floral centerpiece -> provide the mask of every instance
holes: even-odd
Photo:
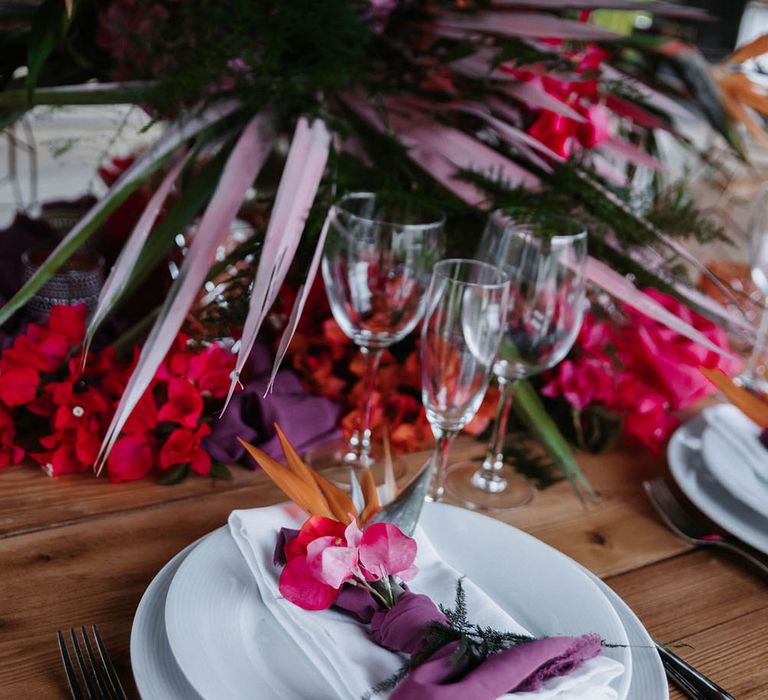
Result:
[[[214,264],[214,254],[247,196],[263,197],[269,217],[240,256],[252,261],[253,284],[243,290],[239,276],[241,339],[227,398],[237,389],[239,375],[286,279],[300,288],[289,312],[275,362],[276,371],[296,329],[317,269],[325,235],[324,216],[337,191],[377,189],[436,205],[448,213],[449,251],[469,253],[489,209],[499,207],[542,218],[560,213],[582,218],[591,230],[589,279],[621,300],[698,341],[696,329],[651,304],[624,275],[668,293],[732,330],[750,333],[750,324],[701,297],[687,280],[683,267],[694,267],[738,307],[746,301],[685,249],[684,240],[721,238],[723,233],[700,218],[684,191],[661,187],[656,135],[661,130],[690,147],[674,121],[695,107],[737,153],[745,152],[731,117],[737,94],[749,98],[748,86],[729,92],[726,109],[714,73],[694,47],[655,35],[621,35],[590,22],[592,4],[546,3],[512,0],[373,2],[362,0],[206,3],[152,0],[70,3],[52,0],[39,5],[27,31],[8,36],[1,63],[0,121],[7,125],[35,105],[135,102],[168,125],[162,138],[133,162],[18,293],[0,311],[0,324],[10,318],[143,182],[156,175],[160,180],[118,257],[85,333],[86,353],[105,317],[157,267],[182,229],[199,219],[186,259],[157,314],[104,435],[95,463],[104,466],[157,373],[205,282],[228,268]],[[544,419],[536,394],[523,388],[517,402],[566,470],[577,470],[555,426]],[[621,7],[689,21],[704,18],[699,11],[666,3],[622,2]],[[757,43],[717,70],[732,88],[739,62],[763,50]],[[638,189],[649,171],[651,187]],[[594,8],[614,5],[596,0]]]

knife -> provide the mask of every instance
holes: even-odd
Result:
[[[736,700],[731,695],[698,671],[665,646],[654,640],[656,647],[667,673],[677,686],[695,700]]]

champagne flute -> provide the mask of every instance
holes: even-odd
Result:
[[[768,346],[768,310],[768,274],[768,184],[764,184],[752,206],[749,223],[749,255],[752,281],[762,297],[763,309],[752,352],[743,370],[736,379],[740,384],[764,394],[768,394],[768,377],[766,377]]]
[[[447,475],[447,486],[452,495],[470,507],[485,510],[510,510],[524,507],[533,499],[533,486],[505,462],[503,451],[509,414],[512,406],[515,383],[520,379],[534,375],[553,367],[568,355],[580,328],[585,304],[585,285],[584,270],[587,257],[587,234],[585,229],[571,220],[550,218],[545,222],[515,220],[499,209],[491,214],[478,251],[478,257],[505,266],[511,277],[508,315],[498,357],[493,368],[500,390],[498,410],[486,456],[481,465],[471,461],[462,462],[452,466]]]
[[[332,314],[343,331],[360,349],[365,361],[364,384],[360,409],[360,424],[348,444],[331,458],[330,466],[345,467],[335,478],[344,482],[350,468],[371,466],[371,410],[377,370],[383,350],[411,332],[422,318],[426,303],[426,291],[434,264],[442,256],[444,215],[425,207],[408,204],[405,200],[372,193],[358,192],[343,196],[331,209],[328,235],[322,263],[322,271]]]
[[[480,261],[449,258],[435,265],[427,297],[427,308],[421,334],[422,399],[431,428],[436,439],[436,447],[432,462],[428,500],[441,501],[444,494],[444,479],[448,450],[455,435],[472,419],[483,400],[490,378],[491,370],[502,335],[509,291],[509,277],[502,269]]]

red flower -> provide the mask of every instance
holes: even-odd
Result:
[[[15,443],[15,426],[12,413],[0,404],[0,468],[10,465],[19,464],[25,455],[25,450]]]
[[[117,482],[139,479],[148,474],[156,463],[156,442],[147,434],[129,434],[121,437],[117,440],[110,453],[107,463],[107,469],[111,482]]]
[[[160,449],[159,460],[160,466],[164,471],[174,466],[186,464],[194,471],[205,476],[210,472],[211,458],[201,446],[202,439],[211,432],[209,424],[201,424],[195,431],[185,428],[178,428],[171,433]]]
[[[0,370],[0,400],[10,407],[23,405],[31,402],[36,397],[41,378],[35,369],[28,367],[11,367]]]
[[[203,409],[203,400],[198,390],[189,380],[173,378],[168,381],[168,401],[160,407],[157,417],[158,421],[166,421],[178,423],[189,428],[194,428],[198,425]]]
[[[214,398],[221,398],[226,396],[230,386],[232,373],[235,363],[235,356],[217,344],[213,344],[204,351],[192,357],[189,363],[189,378],[195,382],[201,392],[208,394]]]

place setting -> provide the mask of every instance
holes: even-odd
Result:
[[[376,274],[345,273],[346,289],[332,292],[332,308],[347,332],[370,343],[392,343],[387,321],[412,329],[420,320],[424,403],[436,440],[435,454],[408,485],[392,489],[392,474],[376,487],[363,424],[356,459],[347,459],[346,478],[339,478],[339,467],[307,465],[277,425],[284,458],[277,460],[247,443],[246,450],[290,500],[284,504],[230,514],[228,524],[177,554],[153,579],[136,611],[131,634],[131,664],[142,698],[236,698],[255,691],[271,697],[498,697],[511,690],[509,697],[637,699],[667,695],[666,677],[654,643],[632,610],[598,578],[566,556],[521,531],[476,512],[444,502],[448,498],[488,511],[484,497],[504,495],[505,488],[486,489],[476,473],[503,484],[503,469],[487,465],[449,466],[451,441],[477,411],[493,374],[514,377],[554,364],[566,354],[577,333],[583,299],[586,232],[579,230],[569,239],[555,225],[556,236],[547,241],[539,227],[511,219],[500,211],[491,215],[481,247],[506,251],[501,268],[479,259],[436,259],[438,235],[382,218],[391,245],[368,247],[370,225],[359,225],[346,209],[351,198],[343,198],[332,213],[324,269],[361,270],[370,265]],[[356,205],[365,200],[369,222],[388,213],[386,202],[372,194],[351,196]],[[536,308],[547,308],[551,317],[524,335]],[[413,289],[423,279],[423,299],[414,305],[398,285]],[[408,252],[405,263],[388,251],[395,245]],[[500,413],[505,416],[509,395],[502,391]],[[500,360],[499,347],[506,341],[509,360]],[[387,315],[363,313],[364,309],[384,309]],[[407,665],[417,652],[422,653],[419,664]],[[511,347],[527,348],[524,360]],[[511,507],[525,507],[529,496]],[[409,303],[410,317],[400,310]]]

